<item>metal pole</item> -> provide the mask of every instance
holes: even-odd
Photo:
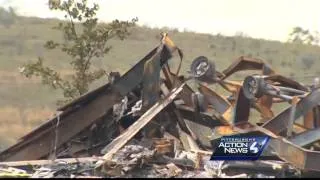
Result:
[[[292,105],[291,109],[290,116],[288,124],[287,133],[287,137],[291,137],[292,135],[293,126],[295,118],[296,106],[299,100],[299,98],[297,97],[293,97],[292,101]]]

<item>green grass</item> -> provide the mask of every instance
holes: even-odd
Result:
[[[262,58],[271,64],[277,71],[286,76],[294,76],[299,81],[307,84],[311,82],[312,78],[302,78],[306,75],[320,75],[320,48],[316,46],[299,45],[246,37],[227,37],[219,35],[199,34],[192,32],[179,32],[173,29],[151,29],[147,27],[134,27],[130,37],[123,41],[115,39],[109,42],[113,47],[110,53],[103,58],[95,61],[94,65],[104,68],[107,71],[119,71],[123,73],[131,67],[148,52],[159,44],[159,35],[161,31],[168,31],[171,38],[184,52],[184,60],[182,66],[182,73],[186,73],[193,59],[201,55],[207,56],[211,60],[215,61],[217,69],[222,70],[232,63],[232,61],[242,55]],[[56,109],[55,103],[57,99],[63,97],[60,93],[43,86],[38,79],[27,79],[19,75],[17,68],[27,62],[36,61],[38,56],[43,56],[45,60],[45,64],[51,67],[55,68],[64,73],[70,72],[69,57],[58,51],[48,51],[43,48],[43,44],[48,40],[62,40],[62,36],[59,31],[50,29],[59,22],[54,19],[45,19],[21,17],[9,28],[0,25],[0,110],[7,107],[32,108],[39,109],[39,113],[44,107],[53,111]],[[311,54],[315,60],[313,65],[310,69],[305,69],[299,58],[300,56]],[[0,134],[2,138],[15,139],[19,136],[13,133],[18,131],[2,131],[6,134]],[[243,73],[238,73],[230,78],[241,80],[244,77]],[[178,58],[174,58],[169,62],[173,66],[177,68]],[[104,83],[108,79],[104,78],[97,83],[91,88],[94,88]],[[37,117],[39,122],[48,118],[44,112],[42,117]],[[19,118],[13,118],[11,122],[16,125]],[[9,115],[5,115],[5,110],[1,116],[11,119]],[[38,124],[33,122],[32,127]],[[19,130],[19,134],[24,133]],[[38,113],[35,109],[34,113]]]

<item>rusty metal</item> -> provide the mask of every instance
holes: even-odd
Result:
[[[271,109],[274,102],[273,99],[273,97],[265,95],[262,96],[262,97],[258,99],[256,103],[254,103],[255,107],[260,113],[261,119],[262,117],[262,122],[266,122],[266,121],[271,119],[274,115],[273,111]]]
[[[288,139],[292,142],[292,143],[297,145],[301,147],[304,147],[311,144],[316,141],[320,140],[320,130],[319,128],[315,128],[315,129],[308,130],[294,136]]]
[[[268,150],[268,155],[276,156],[300,169],[307,170],[320,171],[320,168],[317,163],[320,159],[320,152],[305,149],[311,147],[316,147],[320,139],[320,109],[319,105],[320,95],[320,88],[309,88],[295,81],[275,73],[271,67],[260,59],[250,58],[242,56],[221,72],[217,71],[215,63],[204,56],[200,56],[193,61],[190,68],[191,77],[179,76],[183,54],[174,44],[166,34],[162,34],[161,43],[126,73],[122,76],[114,72],[110,73],[109,83],[86,94],[59,109],[62,113],[42,125],[24,137],[17,143],[0,154],[0,161],[31,160],[46,158],[50,155],[79,156],[88,156],[96,154],[106,153],[102,160],[97,163],[98,167],[106,161],[110,160],[112,156],[130,140],[143,130],[145,138],[155,138],[155,131],[162,132],[157,136],[161,137],[166,133],[170,133],[180,141],[185,149],[197,152],[212,149],[212,142],[224,135],[238,134],[267,135],[272,138]],[[114,104],[119,103],[124,97],[128,99],[128,108],[142,100],[142,108],[138,110],[139,114],[129,121],[133,114],[127,110],[116,118],[112,116],[116,112]],[[160,155],[169,153],[172,157],[177,142],[158,140],[153,142]],[[235,81],[227,80],[232,74],[245,70],[257,70],[262,72],[248,76],[242,81]],[[171,72],[168,62],[174,52],[178,52],[180,57],[179,66],[175,74]],[[251,108],[255,108],[260,114],[263,123],[254,124],[249,122]],[[284,103],[292,104],[278,115],[274,115],[272,108],[273,103]],[[228,92],[228,96],[223,96],[208,87],[206,83],[218,85]],[[186,83],[189,79],[196,79],[199,85],[198,91],[194,92]],[[300,117],[304,117],[303,125],[294,122]],[[164,81],[160,78],[161,69],[165,77]],[[122,127],[124,121],[130,124]],[[123,132],[118,131],[119,126],[123,128]],[[63,154],[67,149],[68,153]]]
[[[304,116],[304,122],[303,122],[305,127],[310,129],[319,127],[320,123],[320,107],[318,106],[316,106],[316,107],[312,109],[312,110],[308,112],[306,116]]]
[[[319,89],[309,93],[306,97],[301,99],[297,104],[296,107],[296,111],[294,115],[294,120],[298,119],[299,117],[304,116],[313,108],[318,105],[318,104],[320,100],[320,91]],[[288,120],[290,116],[291,107],[289,107],[283,111],[272,119],[266,122],[263,126],[265,128],[276,134],[280,133],[288,128]]]
[[[262,74],[267,75],[274,74],[274,70],[267,64],[262,60],[260,59],[252,58],[241,56],[227,68],[222,72],[223,76],[221,78],[222,80],[225,79],[236,72],[242,71],[245,70],[261,70],[262,72]]]
[[[320,160],[320,152],[318,151],[314,151],[308,150],[299,146],[280,136],[278,136],[270,131],[261,127],[255,126],[254,127],[248,128],[236,128],[236,127],[232,130],[234,130],[233,134],[240,134],[245,135],[243,134],[252,135],[266,135],[270,137],[271,138],[267,147],[266,151],[271,151],[273,155],[277,156],[281,159],[291,164],[297,168],[303,170],[320,171],[320,166],[319,168],[318,163]]]
[[[180,105],[176,107],[181,113],[181,114],[185,120],[189,121],[193,121],[195,123],[200,124],[207,127],[214,127],[222,125],[227,123],[225,123],[221,122],[216,116],[215,113],[211,112],[201,112],[200,114],[200,118],[196,119],[192,118],[189,117],[192,117],[194,115],[194,111],[191,107],[183,105]]]
[[[207,107],[206,107],[204,98],[203,94],[202,94],[199,92],[194,92],[196,93],[192,93],[191,96],[193,106],[192,106],[194,110],[195,114],[195,115],[199,115],[200,112],[205,112]]]
[[[314,111],[312,110],[308,112],[304,117],[304,121],[303,123],[306,128],[310,129],[314,128]]]
[[[143,74],[143,70],[145,62],[151,58],[156,54],[158,47],[156,47],[151,51],[144,57],[132,68],[127,72],[119,79],[114,82],[114,83],[117,88],[115,89],[120,89],[121,91],[120,95],[126,95],[131,90],[135,87],[136,87],[138,83],[142,81]],[[99,95],[104,93],[104,91],[111,85],[107,84],[100,87],[95,90],[89,92],[84,95],[65,105],[57,109],[59,111],[65,111],[68,109],[87,104],[91,101],[95,100]],[[164,51],[168,52],[170,51],[166,50]],[[127,87],[124,86],[127,85]]]
[[[142,112],[143,112],[151,106],[156,103],[159,98],[160,92],[160,74],[162,67],[161,61],[166,64],[165,65],[164,70],[165,72],[165,69],[169,68],[168,63],[162,61],[161,58],[163,49],[166,45],[169,48],[170,52],[174,52],[176,49],[180,58],[180,60],[179,66],[177,70],[176,75],[177,76],[180,71],[181,66],[183,57],[183,53],[182,52],[173,42],[170,38],[169,38],[167,33],[162,33],[162,40],[161,38],[162,45],[157,49],[157,53],[149,60],[145,62],[144,67],[142,83],[143,90],[142,91],[142,104],[143,108]]]
[[[247,98],[251,100],[253,100],[256,98],[261,98],[263,95],[267,95],[281,98],[286,100],[290,100],[290,97],[284,94],[281,94],[281,90],[275,87],[271,84],[267,82],[266,83],[265,76],[257,75],[252,75],[246,77],[243,83],[244,93]]]
[[[182,76],[177,76],[170,72],[168,68],[165,66],[163,69],[164,74],[168,77],[164,82],[166,86],[167,86],[169,90],[171,90],[173,85],[173,82],[175,82],[175,86],[179,86],[180,85],[184,82],[185,82],[185,78]],[[185,85],[183,91],[179,94],[178,98],[182,99],[186,105],[192,107],[193,103],[192,104],[192,99],[191,95],[195,92],[191,89],[191,87],[187,85]]]
[[[185,113],[184,114],[180,112],[177,108],[177,106],[181,106],[181,104],[178,104],[175,100],[173,103],[168,106],[168,110],[167,111],[171,116],[172,118],[177,120],[178,125],[179,129],[180,127],[182,132],[183,131],[189,135],[194,139],[192,140],[198,141],[198,137],[193,133],[185,121],[184,116],[183,116]],[[169,90],[164,84],[161,84],[161,88],[162,92],[164,95],[168,95],[170,91]],[[191,119],[195,120],[192,118],[190,118],[193,114],[191,115],[186,118]],[[181,83],[179,82],[178,82],[179,84]]]
[[[207,147],[211,147],[210,143],[210,139],[208,138],[206,134],[210,134],[211,130],[209,127],[197,123],[191,122],[193,121],[185,121],[185,122],[188,127],[188,128],[201,143],[203,146]],[[192,99],[192,94],[195,92],[187,85],[185,85],[182,91],[179,95],[178,98],[182,99],[185,105],[191,107],[193,106]],[[165,69],[164,74],[170,78],[166,79],[165,83],[169,89],[172,85],[174,81],[176,86],[181,84],[185,81],[184,77],[180,76],[179,77],[172,73],[171,73],[169,69],[163,68]],[[190,116],[189,116],[188,120],[190,119]],[[183,113],[182,116],[184,116]]]
[[[246,97],[244,93],[243,88],[240,88],[240,91],[238,93],[237,99],[234,111],[235,111],[234,113],[233,124],[236,125],[242,123],[248,122],[249,118],[250,110],[250,100]]]
[[[236,72],[246,70],[261,70],[263,75],[272,75],[275,73],[268,64],[264,63],[262,60],[258,59],[251,58],[241,57],[236,61],[230,65],[227,69],[220,73],[214,69],[214,64],[209,63],[206,57],[201,56],[192,62],[194,63],[191,66],[191,71],[195,73],[194,67],[201,62],[205,62],[208,67],[200,72],[199,72],[202,78],[198,78],[198,80],[206,82],[218,82],[221,87],[228,91],[232,93],[233,99],[228,98],[227,102],[231,105],[228,112],[223,112],[220,107],[224,107],[225,102],[223,98],[217,96],[216,93],[211,90],[201,83],[200,83],[200,92],[205,94],[210,104],[214,106],[214,109],[221,113],[230,123],[236,123],[231,121],[231,111],[234,105],[239,109],[235,112],[240,112],[244,114],[238,114],[232,119],[238,119],[238,116],[245,116],[240,119],[248,119],[250,106],[249,101],[245,99],[240,91],[242,87],[242,84],[234,81],[226,80],[226,78]],[[272,97],[261,95],[262,97],[258,98],[257,101],[252,104],[260,113],[264,121],[271,119],[274,115],[271,109],[272,103]],[[240,99],[247,105],[244,106],[237,106],[236,101],[240,95]],[[215,71],[216,76],[212,75]],[[208,78],[215,79],[211,81]],[[238,108],[245,108],[242,110]],[[248,118],[243,118],[246,116]],[[219,77],[220,79],[215,78]],[[217,99],[218,100],[212,100]]]
[[[256,98],[260,98],[264,95],[267,95],[275,97],[281,98],[287,101],[291,101],[292,100],[292,96],[296,96],[303,97],[308,92],[307,89],[303,89],[303,86],[296,82],[288,79],[282,76],[277,75],[265,76],[257,75],[253,75],[251,76],[247,76],[244,81],[243,84],[244,92],[247,98],[252,99]]]
[[[158,53],[154,55],[154,57],[147,61],[144,65],[142,84],[142,111],[143,112],[158,101],[160,93],[160,74],[161,68],[160,61],[161,57],[159,53]],[[158,48],[158,52],[162,51]]]
[[[245,78],[243,85],[244,85],[245,93],[246,97],[253,100],[253,99],[257,98],[256,103],[254,107],[259,111],[264,122],[271,119],[274,115],[271,109],[273,103],[285,102],[286,101],[291,103],[295,95],[302,98],[308,93],[307,88],[303,86],[297,82],[280,75],[273,75],[267,76],[255,75],[253,76],[249,76]],[[317,117],[314,117],[313,112],[309,112],[305,117],[304,121],[307,127],[311,128],[314,120]]]
[[[194,133],[192,129],[195,127],[207,127],[208,123],[206,123],[206,119],[203,119],[202,114],[203,116],[202,112],[199,112],[195,113],[194,108],[190,108],[189,106],[186,106],[187,110],[185,109],[178,111],[180,110],[176,107],[181,108],[182,105],[174,101],[174,103],[170,105],[171,107],[172,108],[168,110],[169,113],[170,111],[173,116],[172,117],[178,121],[179,133],[180,134],[184,134],[189,137],[182,142],[186,145],[187,144],[189,144],[189,141],[193,141],[199,143],[197,144],[201,146],[202,147],[206,146],[203,143],[203,138],[202,134],[196,133]],[[169,84],[169,88],[171,86],[173,81],[175,81],[175,84],[180,84],[183,82],[179,79],[174,79],[178,76],[172,74],[168,71],[166,72],[169,82],[166,83]],[[190,93],[192,97],[193,92],[190,87],[188,87],[183,89],[183,91],[179,94],[182,94],[181,98],[188,98],[188,93],[189,95]],[[164,94],[168,94],[169,93],[169,89],[163,84],[162,83],[161,89]],[[196,123],[197,124],[189,124],[192,122],[186,122],[186,121],[190,120]],[[183,137],[185,135],[183,135],[179,137]],[[193,101],[193,99],[190,100]],[[210,116],[209,119],[211,119]]]
[[[270,81],[274,83],[274,85],[285,87],[293,88],[294,89],[308,92],[308,88],[304,86],[300,83],[284,76],[277,74],[273,74],[275,75],[270,75],[266,77],[265,76],[265,80],[270,82]]]
[[[210,92],[210,89],[200,83],[200,92],[204,94],[212,106],[221,114],[225,112],[227,108],[222,108],[224,104],[235,105],[230,108],[234,109],[234,116],[233,125],[229,126],[219,126],[215,128],[215,132],[222,135],[236,133],[233,127],[240,127],[245,131],[249,131],[250,128],[246,127],[249,118],[250,106],[250,100],[254,100],[253,107],[257,108],[261,115],[265,120],[269,120],[262,126],[265,128],[264,133],[267,131],[273,138],[271,146],[275,149],[278,156],[282,159],[293,164],[297,167],[306,170],[313,170],[320,171],[320,169],[311,161],[310,156],[320,160],[320,152],[310,151],[301,147],[309,145],[319,140],[318,129],[309,130],[301,127],[294,123],[297,118],[304,115],[305,117],[305,124],[309,122],[309,129],[315,127],[315,122],[319,119],[316,112],[320,98],[319,92],[315,89],[312,93],[304,86],[297,82],[280,75],[275,75],[273,71],[267,67],[262,74],[269,76],[257,76],[261,78],[256,83],[255,89],[249,91],[248,82],[244,81],[244,91],[241,86],[229,88],[223,81],[217,81],[226,90],[236,95],[236,102],[233,104],[228,100],[218,95],[214,92]],[[235,72],[243,70],[258,70],[263,69],[264,63],[257,61],[253,62],[242,57],[235,63],[220,74],[219,78],[225,79]],[[286,101],[293,105],[275,117],[271,109],[273,103],[285,102]],[[279,134],[287,129],[287,135],[292,136],[290,140],[299,145],[298,147],[274,134]],[[307,114],[310,114],[307,120]],[[303,132],[299,134],[295,132]],[[292,116],[289,115],[292,111]],[[202,80],[206,82],[209,80]],[[263,80],[261,84],[261,79]]]
[[[296,167],[303,170],[309,170],[320,171],[320,169],[318,165],[318,163],[320,160],[320,152],[318,151],[313,151],[302,148],[296,145],[285,139],[278,137],[280,138],[272,138],[270,145],[279,157],[285,161],[290,163]]]
[[[296,123],[294,123],[293,129],[295,130],[293,131],[295,134],[299,134],[308,130],[308,128],[307,128],[303,125]]]
[[[177,48],[172,41],[167,35],[168,34],[163,34],[162,37],[160,45],[152,50],[135,65],[128,71],[119,79],[115,81],[115,87],[120,93],[123,97],[125,95],[133,89],[142,81],[143,75],[144,64],[157,53],[158,49],[162,49],[161,53],[160,51],[161,57],[160,63],[162,67],[172,56],[172,54]],[[105,91],[109,85],[107,84],[105,85],[100,87],[93,91],[91,91],[84,95],[65,105],[59,108],[58,111],[64,111],[69,108],[80,106],[80,105],[88,103],[88,101],[93,101],[98,96]]]
[[[242,56],[240,57],[235,61],[227,68],[221,72],[217,71],[215,67],[215,63],[212,61],[208,60],[208,58],[204,56],[200,56],[193,60],[193,61],[190,67],[190,72],[192,76],[193,77],[200,81],[208,83],[214,83],[223,81],[230,76],[236,72],[247,70],[261,70],[263,75],[271,75],[275,73],[273,69],[266,63],[263,60],[259,59],[246,57]]]
[[[242,87],[242,83],[241,82],[226,80],[220,80],[222,81],[218,81],[219,85],[220,85],[226,90],[229,92],[230,92],[235,95],[236,94],[237,94],[239,90]]]
[[[227,136],[232,135],[237,133],[237,132],[234,128],[234,126],[230,125],[223,125],[221,126],[216,126],[213,130],[213,132],[211,138],[211,144],[215,144],[214,141],[215,141],[223,136]]]
[[[191,132],[193,132],[197,138],[205,148],[211,148],[210,139],[207,134],[211,134],[211,128],[202,124],[193,121],[197,121],[195,120],[190,120],[194,115],[190,116],[189,117],[185,122],[189,128]],[[182,91],[178,97],[179,98],[183,100],[185,105],[191,107],[193,107],[192,100],[192,94],[195,92],[187,85],[185,85]],[[168,75],[171,77],[165,81],[166,86],[168,83],[170,88],[170,84],[172,84],[169,79],[176,82],[176,85],[182,84],[185,80],[184,78],[180,76],[180,77],[175,76],[173,73],[169,72],[168,71]],[[182,114],[182,116],[186,116],[184,115]]]
[[[201,83],[199,83],[199,91],[203,94],[204,94],[206,98],[215,111],[220,114],[223,118],[223,120],[230,121],[230,114],[232,106],[228,101],[228,100],[206,86]]]
[[[142,101],[142,107],[140,111],[139,110],[139,114],[143,114],[145,112],[159,100],[160,96],[160,78],[161,66],[160,64],[161,54],[157,53],[149,60],[144,64],[144,69],[142,83],[142,93],[141,97]],[[148,124],[143,130],[146,137],[150,137],[155,136],[161,132],[157,131],[157,129],[159,129],[158,125],[156,124]],[[158,53],[161,51],[163,47],[162,47],[158,49]],[[155,118],[160,118],[159,116]]]
[[[292,103],[290,114],[290,116],[288,124],[287,133],[287,137],[291,137],[292,136],[292,132],[294,123],[295,118],[294,120],[294,115],[296,110],[296,106],[299,100],[297,97],[294,97]]]

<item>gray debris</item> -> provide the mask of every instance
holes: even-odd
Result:
[[[222,166],[224,162],[225,161],[207,161],[204,166],[205,171],[212,177],[217,177],[221,176],[222,172]]]
[[[142,107],[142,100],[138,100],[140,101],[137,101],[135,105],[131,108],[131,111],[127,114],[132,114],[134,116],[138,115]]]
[[[245,173],[241,174],[231,176],[227,176],[226,174],[221,174],[220,178],[248,178],[250,177],[246,174]]]
[[[118,120],[123,116],[125,111],[127,110],[128,106],[128,100],[127,96],[125,96],[120,103],[116,104],[113,105],[113,116]]]

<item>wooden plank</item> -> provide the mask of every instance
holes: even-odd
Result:
[[[182,84],[179,88],[174,89],[165,99],[161,101],[161,100],[153,106],[145,113],[133,124],[122,134],[115,139],[102,150],[102,152],[107,152],[103,157],[104,160],[111,160],[113,155],[117,152],[132,138],[147,124],[160,112],[168,105],[172,102],[177,95],[182,91],[183,87],[186,84]],[[103,161],[98,161],[97,165],[98,167],[103,164]]]

